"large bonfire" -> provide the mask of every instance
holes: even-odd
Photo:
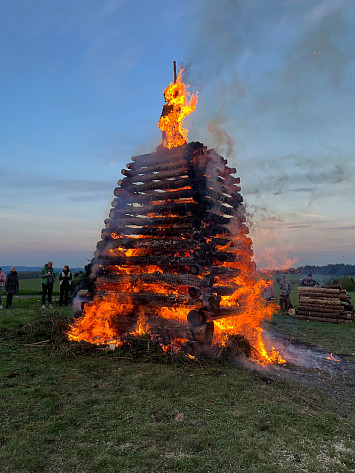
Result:
[[[241,335],[250,342],[252,359],[260,363],[279,363],[284,361],[275,349],[267,351],[262,338],[262,321],[272,316],[278,306],[265,300],[262,294],[265,287],[269,282],[259,276],[252,258],[251,241],[246,235],[246,226],[230,235],[227,240],[216,232],[214,238],[204,239],[205,247],[215,241],[213,249],[217,254],[228,254],[228,258],[217,258],[214,262],[213,284],[218,288],[232,287],[232,291],[217,292],[219,315],[209,322],[211,314],[205,306],[192,311],[188,301],[195,299],[200,289],[182,285],[181,280],[192,278],[184,274],[181,276],[176,268],[181,260],[188,261],[201,250],[193,239],[179,234],[168,242],[170,247],[179,248],[171,255],[175,262],[169,263],[167,274],[159,259],[158,264],[153,264],[155,249],[164,244],[164,230],[171,229],[189,212],[177,213],[177,209],[191,205],[197,206],[195,194],[191,197],[191,185],[176,184],[172,191],[168,187],[164,193],[179,194],[178,198],[162,201],[163,197],[150,197],[149,204],[155,211],[144,215],[154,222],[140,227],[133,218],[141,217],[146,200],[144,176],[134,178],[142,181],[139,193],[135,193],[137,203],[132,203],[129,220],[125,211],[125,222],[132,234],[125,233],[112,225],[108,220],[92,264],[92,278],[95,282],[95,288],[90,300],[84,305],[81,316],[75,320],[68,334],[69,339],[76,341],[86,341],[97,345],[112,344],[118,347],[127,333],[134,335],[148,334],[153,338],[162,340],[162,347],[165,351],[168,345],[177,349],[186,346],[189,337],[185,335],[189,313],[200,314],[210,336],[212,346],[224,346],[233,335]],[[189,94],[187,85],[182,82],[182,69],[165,91],[164,96],[166,102],[158,125],[162,131],[162,148],[178,152],[186,148],[188,130],[183,127],[183,119],[196,109],[197,95]],[[172,303],[157,303],[154,307],[154,317],[141,302],[149,292],[153,301],[163,299]],[[202,288],[207,275],[193,263],[189,269]],[[131,185],[126,182],[125,187],[121,186],[114,191],[117,198],[128,200]],[[175,174],[164,173],[166,186],[170,186]],[[162,203],[172,202],[171,211],[162,213]],[[117,216],[120,211],[116,200],[110,214]],[[194,147],[201,154],[205,148],[198,144]],[[161,336],[164,328],[168,335],[168,342]],[[123,175],[135,175],[132,171],[123,170]],[[154,187],[157,177],[150,186],[149,191]],[[135,264],[130,266],[126,262],[135,260]],[[220,212],[220,221],[227,217]],[[165,168],[161,163],[156,172]],[[179,158],[178,153],[175,158],[178,168]],[[178,279],[180,286],[174,284]],[[237,182],[237,178],[228,178]],[[205,173],[204,178],[211,177]]]

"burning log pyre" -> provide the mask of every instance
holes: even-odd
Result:
[[[95,282],[94,300],[85,307],[84,314],[72,327],[68,337],[75,340],[85,340],[94,343],[119,343],[120,337],[127,333],[146,333],[165,344],[172,344],[192,355],[197,355],[215,343],[224,343],[230,334],[241,334],[248,338],[259,361],[268,362],[280,360],[277,352],[267,353],[262,342],[260,324],[263,318],[272,314],[275,307],[266,304],[260,295],[266,281],[256,278],[255,265],[252,260],[252,242],[248,235],[239,178],[234,176],[236,169],[228,167],[227,160],[198,142],[186,143],[186,130],[182,129],[182,118],[195,109],[197,98],[189,94],[181,80],[181,73],[164,93],[167,104],[164,108],[159,124],[163,133],[163,143],[153,153],[132,157],[114,191],[115,197],[92,262],[92,278]]]

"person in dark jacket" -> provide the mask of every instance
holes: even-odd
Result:
[[[6,277],[5,278],[5,274],[2,270],[2,268],[0,268],[0,310],[3,309],[1,300],[1,296],[3,289]]]
[[[7,275],[4,288],[7,294],[7,301],[6,308],[9,309],[12,307],[12,302],[14,294],[18,291],[19,287],[18,275],[17,274],[16,269],[12,266],[10,273]]]
[[[54,272],[53,265],[54,264],[50,261],[42,267],[41,271],[40,276],[42,280],[42,309],[46,308],[45,307],[45,299],[47,292],[48,294],[48,304],[51,309],[52,307],[52,294],[55,277],[56,276]]]
[[[301,287],[302,286],[314,287],[317,284],[315,280],[312,278],[312,274],[308,274],[307,278],[302,279],[301,283]]]
[[[64,265],[63,269],[60,275],[59,276],[60,294],[60,298],[59,305],[62,306],[63,302],[63,298],[64,300],[64,305],[68,305],[68,297],[72,278],[72,274],[70,270],[68,265]]]

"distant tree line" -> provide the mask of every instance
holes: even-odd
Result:
[[[332,275],[337,276],[351,276],[355,275],[355,265],[345,264],[329,264],[324,266],[308,265],[297,268],[301,274],[310,274],[314,275],[319,274],[326,274],[332,276]]]

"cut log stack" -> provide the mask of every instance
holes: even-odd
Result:
[[[341,288],[341,286],[321,287],[316,286],[312,287],[298,287],[297,290],[299,298],[299,304],[294,318],[335,323],[350,323],[354,318],[354,307],[351,302],[351,298],[347,294],[346,290]]]
[[[239,273],[238,262],[243,260],[243,268],[253,270],[251,243],[245,223],[245,211],[239,185],[240,179],[232,175],[237,171],[227,166],[227,161],[213,150],[209,150],[199,142],[194,142],[170,149],[159,146],[154,153],[133,157],[127,168],[122,170],[123,177],[114,191],[114,199],[92,262],[92,278],[95,282],[95,295],[115,294],[118,304],[124,303],[128,296],[133,303],[136,311],[143,306],[145,315],[151,328],[167,327],[167,317],[162,317],[162,308],[181,308],[186,310],[185,329],[189,342],[185,347],[188,352],[195,354],[212,342],[214,319],[236,314],[235,310],[220,306],[221,297],[233,294],[237,288],[235,280]]]

